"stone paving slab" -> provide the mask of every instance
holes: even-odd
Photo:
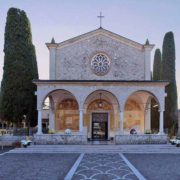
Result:
[[[4,153],[9,151],[13,149],[13,147],[6,147],[8,146],[1,147],[0,145],[0,154],[4,154]]]
[[[120,156],[119,154],[111,154],[107,153],[109,154],[85,154],[82,160],[77,168],[73,177],[72,180],[117,180],[121,179],[128,180],[136,180],[138,179],[136,176],[129,167]]]
[[[178,154],[124,154],[125,157],[140,171],[147,180],[180,180],[180,155]]]
[[[64,154],[60,153],[62,154],[5,154],[1,156],[0,157],[0,180],[63,180],[65,176],[73,165],[74,163],[77,159],[79,155],[80,154]]]

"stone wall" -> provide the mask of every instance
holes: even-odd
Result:
[[[26,136],[18,136],[6,135],[2,135],[4,136],[0,136],[0,146],[11,146],[14,144],[12,143],[19,142],[22,140],[25,140],[26,138]],[[29,137],[33,142],[33,137],[31,137],[33,136]]]
[[[115,138],[115,143],[118,144],[166,144],[168,140],[167,135],[158,135],[150,134],[148,135],[116,135]]]
[[[85,135],[70,135],[62,134],[64,135],[56,134],[43,134],[41,135],[34,135],[34,143],[37,144],[57,144],[55,145],[60,144],[86,144],[87,142],[87,136]]]
[[[145,61],[149,61],[145,59],[145,52],[141,49],[136,48],[118,41],[114,39],[101,34],[97,35],[75,43],[71,43],[67,46],[56,49],[55,62],[55,79],[71,80],[75,79],[82,80],[137,80],[145,80]],[[107,75],[102,76],[98,76],[93,73],[90,65],[92,57],[99,52],[105,53],[111,60],[111,66],[110,70]],[[150,68],[149,71],[150,74]]]

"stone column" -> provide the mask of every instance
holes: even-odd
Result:
[[[120,133],[123,134],[124,132],[124,111],[120,110]]]
[[[49,110],[49,129],[51,130],[55,130],[55,110],[51,108]]]
[[[42,110],[40,109],[38,109],[38,129],[37,133],[38,135],[42,134]]]
[[[144,116],[145,120],[145,132],[147,130],[151,130],[151,104],[150,103],[146,105],[145,110],[145,118]]]
[[[79,118],[80,116],[79,121],[79,132],[83,132],[83,117],[84,109],[80,109],[79,112]]]
[[[159,113],[160,111],[160,116],[159,121],[160,119],[159,126],[159,134],[164,134],[164,111],[160,110]]]

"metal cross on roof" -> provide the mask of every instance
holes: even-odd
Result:
[[[104,16],[102,16],[102,12],[101,11],[99,16],[96,17],[99,18],[100,18],[100,29],[102,26],[102,18],[104,18]]]

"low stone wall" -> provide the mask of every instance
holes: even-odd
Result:
[[[167,135],[159,135],[155,134],[157,135],[151,134],[146,134],[144,135],[116,135],[115,138],[115,143],[118,144],[166,144],[168,142],[168,138]]]
[[[37,144],[57,144],[55,145],[60,144],[86,144],[87,142],[87,135],[74,135],[58,134],[44,134],[40,135],[34,135],[34,143]]]
[[[26,136],[20,136],[6,135],[2,135],[4,136],[0,136],[0,146],[11,146],[14,144],[12,143],[19,142],[22,140],[25,140],[26,138]],[[32,136],[28,138],[32,139],[30,140],[33,140],[33,137]]]

